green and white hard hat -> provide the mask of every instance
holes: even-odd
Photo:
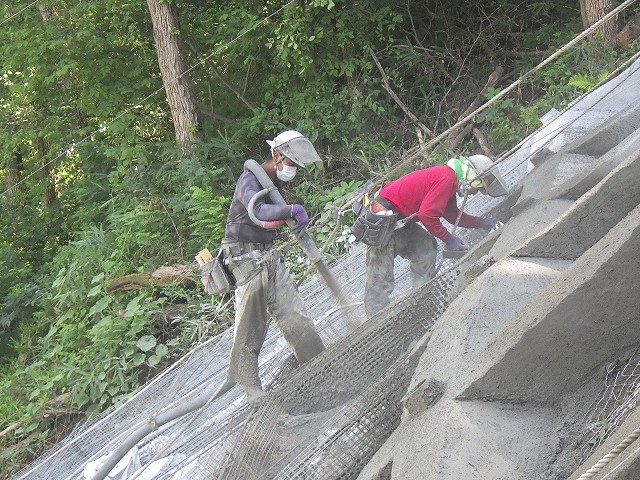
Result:
[[[267,140],[272,152],[277,151],[300,167],[306,168],[306,164],[315,163],[320,167],[322,166],[322,160],[312,144],[304,135],[297,131],[293,130],[287,130],[280,133],[272,140]]]
[[[463,182],[473,188],[477,188],[483,193],[493,197],[503,196],[509,194],[508,188],[503,178],[494,166],[493,162],[488,156],[479,154],[468,157],[461,156],[449,160],[446,164],[455,170],[457,182]]]

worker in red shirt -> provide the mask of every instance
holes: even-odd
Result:
[[[495,218],[482,218],[460,212],[456,202],[456,193],[472,195],[479,192],[493,196],[500,196],[508,194],[505,182],[495,168],[490,158],[483,155],[474,155],[467,158],[462,156],[449,160],[446,165],[432,167],[415,171],[385,185],[380,189],[370,204],[359,215],[352,229],[356,239],[367,243],[365,291],[364,295],[365,311],[369,318],[390,303],[389,297],[394,288],[394,260],[397,255],[410,260],[410,273],[413,288],[419,286],[434,278],[437,252],[437,237],[445,243],[447,250],[459,251],[468,250],[463,240],[448,231],[441,223],[441,217],[455,225],[466,228],[479,228],[491,230],[502,224]],[[406,219],[404,225],[398,229],[398,219]]]

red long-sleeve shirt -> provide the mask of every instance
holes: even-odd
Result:
[[[455,197],[458,184],[454,170],[448,166],[444,165],[414,171],[382,187],[379,194],[392,203],[398,212],[405,216],[409,216],[417,212],[417,218],[433,236],[445,240],[451,235],[442,224],[440,219],[444,218],[453,225],[459,212]],[[459,226],[467,228],[474,228],[477,224],[478,217],[463,213],[458,224]]]

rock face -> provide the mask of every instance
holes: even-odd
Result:
[[[522,181],[519,197],[498,237],[487,238],[459,263],[458,295],[428,333],[430,337],[420,358],[403,403],[404,411],[398,427],[359,475],[359,479],[437,480],[482,479],[532,480],[577,478],[638,425],[622,425],[620,432],[582,465],[577,443],[584,418],[601,385],[605,365],[625,357],[640,344],[638,301],[640,286],[640,107],[634,106],[613,116],[603,128],[597,128],[553,151],[548,149]],[[606,478],[637,478],[638,455],[632,454],[628,463]],[[629,452],[607,465],[610,472]]]

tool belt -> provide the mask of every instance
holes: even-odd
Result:
[[[235,240],[223,239],[221,245],[221,249],[224,251],[228,258],[240,257],[254,251],[266,251],[272,248],[273,244],[271,243],[265,243],[243,242]]]
[[[355,237],[356,241],[360,241],[368,245],[378,247],[388,244],[396,227],[396,224],[401,215],[394,209],[392,204],[386,199],[380,196],[376,196],[366,206],[361,203],[358,205],[354,204],[354,212],[357,216],[355,221],[350,230]]]
[[[402,218],[403,216],[399,214],[393,204],[388,200],[380,195],[376,195],[371,203],[371,208],[374,213],[378,213],[384,210],[388,210],[393,212],[398,215],[399,218]]]
[[[260,272],[262,265],[260,261],[266,252],[272,248],[273,243],[266,243],[244,242],[228,239],[223,239],[221,245],[221,250],[224,254],[224,261],[233,275],[236,281],[236,286],[240,286],[247,282]]]

